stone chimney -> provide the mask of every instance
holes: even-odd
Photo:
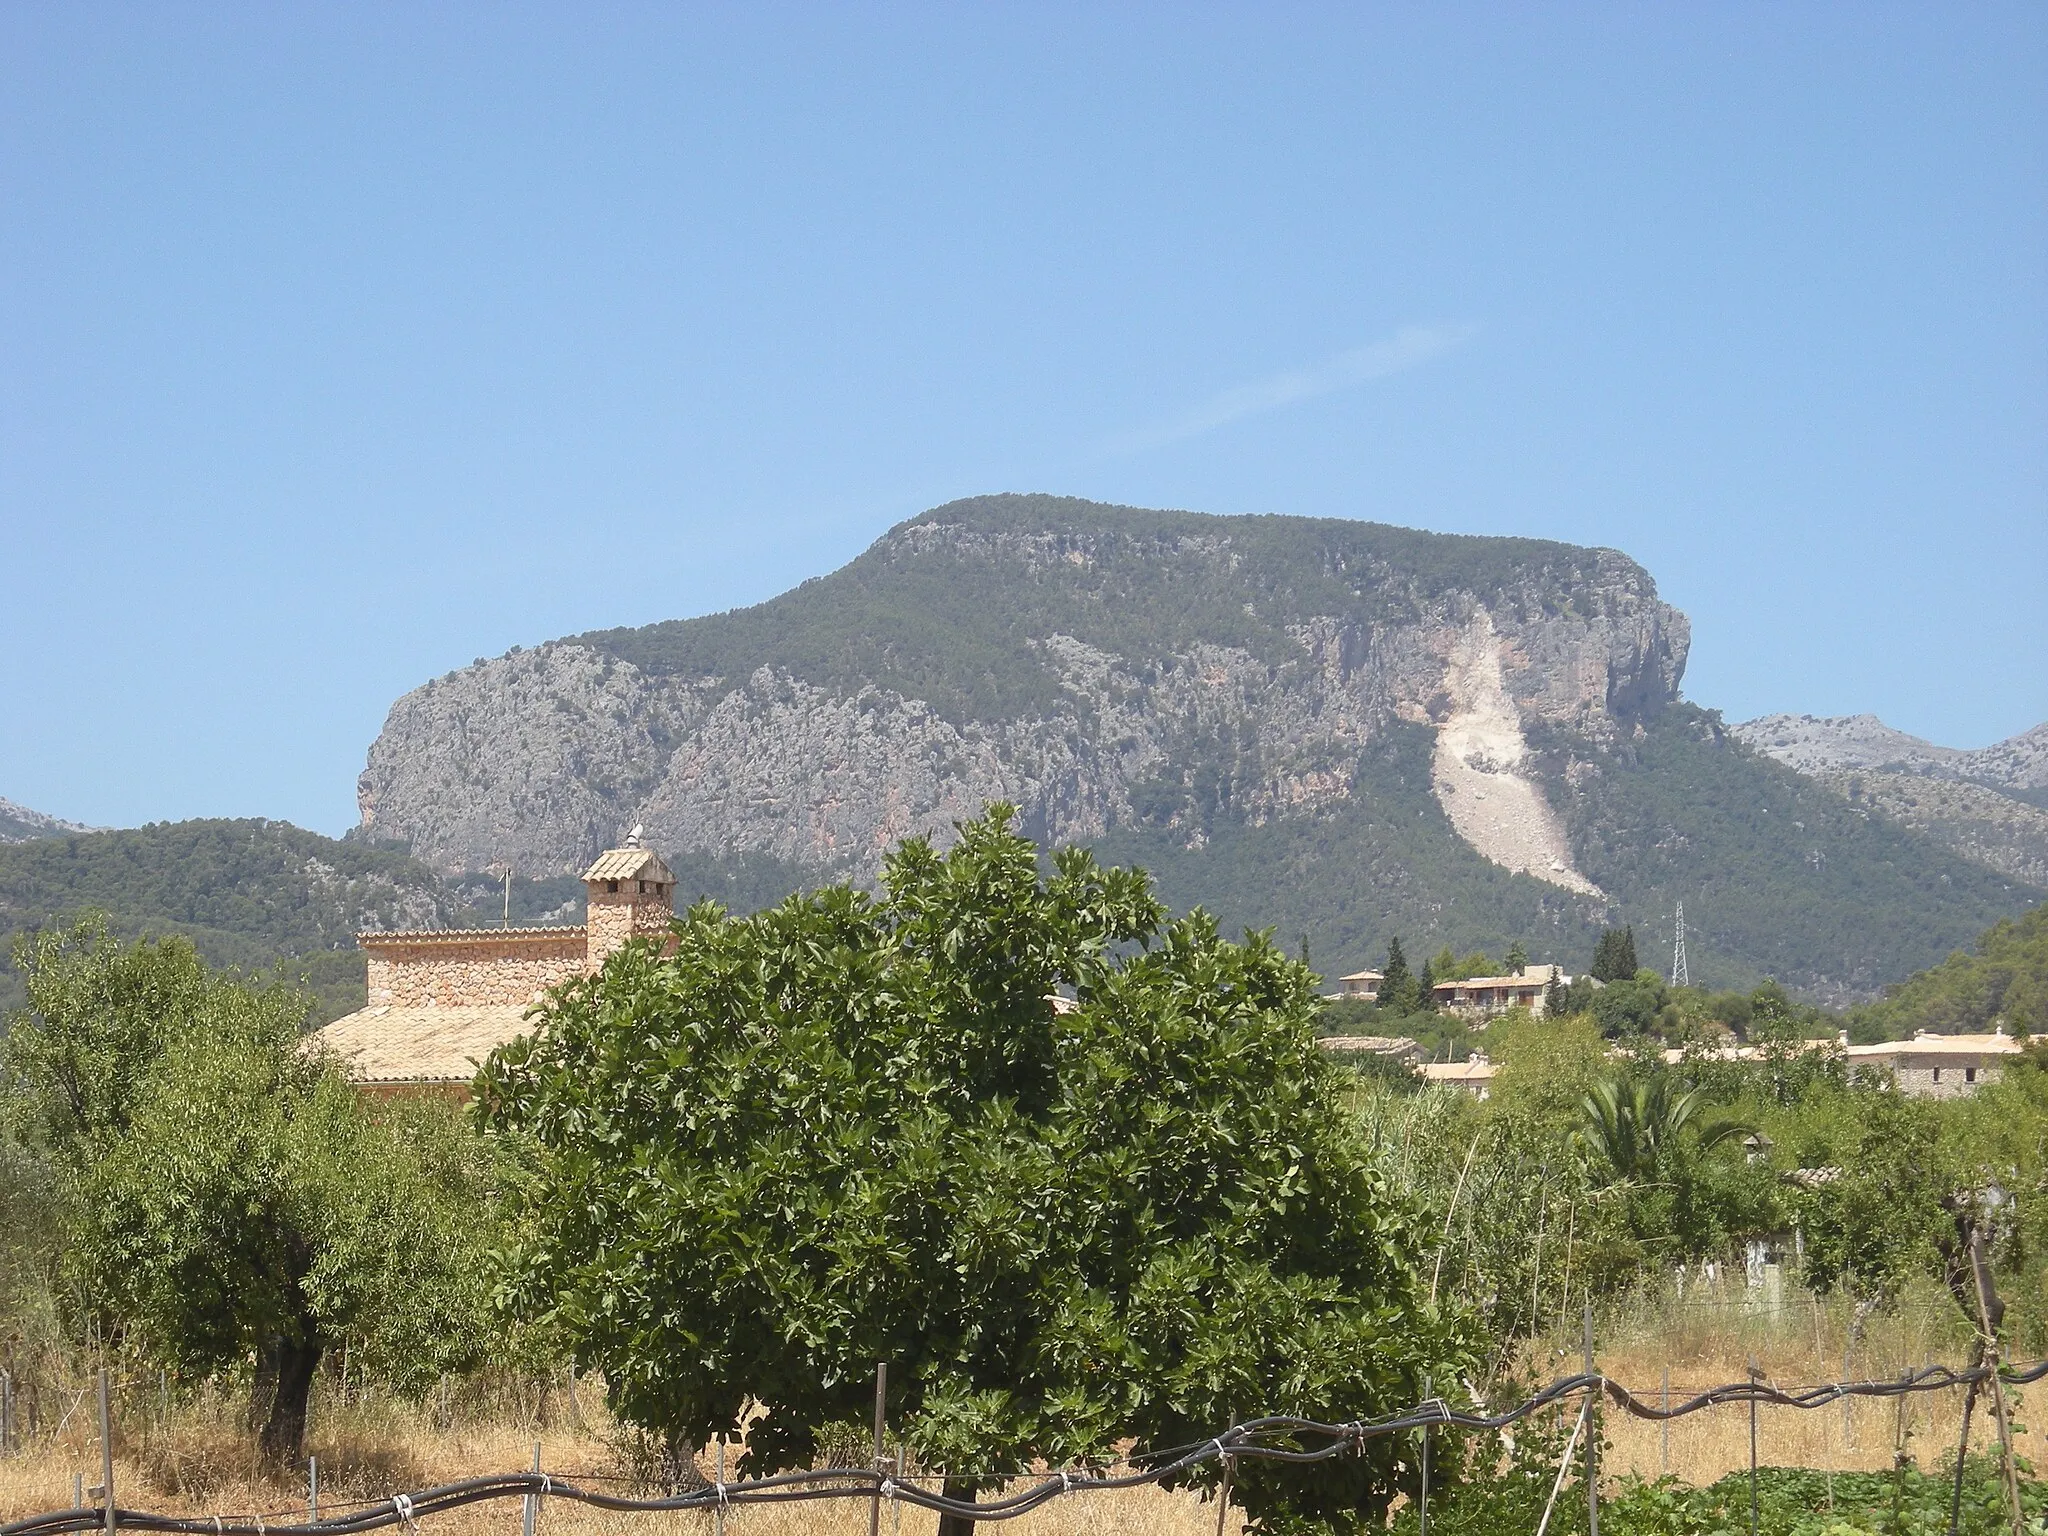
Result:
[[[613,951],[635,937],[665,934],[673,917],[674,876],[659,856],[641,846],[641,827],[635,827],[623,846],[603,853],[584,874],[587,896],[585,970],[595,973]]]

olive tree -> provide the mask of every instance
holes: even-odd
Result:
[[[312,1379],[323,1356],[345,1338],[358,1342],[366,1363],[400,1385],[418,1386],[482,1347],[490,1212],[482,1150],[449,1107],[421,1103],[366,1107],[332,1064],[302,1047],[306,1000],[294,991],[211,974],[182,940],[124,946],[91,922],[32,940],[17,952],[31,1006],[13,1019],[3,1059],[18,1131],[48,1162],[60,1192],[63,1283],[74,1320],[94,1319],[105,1337],[190,1379],[259,1364],[262,1451],[280,1464],[299,1458]]]
[[[943,854],[914,839],[887,858],[879,895],[832,886],[743,919],[707,903],[551,995],[534,1033],[497,1051],[476,1082],[482,1119],[532,1158],[503,1300],[555,1329],[604,1377],[618,1413],[681,1446],[736,1432],[749,1404],[747,1472],[810,1464],[825,1429],[867,1414],[874,1362],[890,1364],[890,1421],[955,1497],[972,1500],[987,1468],[1100,1456],[1130,1437],[1155,1447],[1204,1438],[1235,1419],[1268,1412],[1346,1418],[1381,1413],[1471,1367],[1469,1331],[1427,1303],[1416,1214],[1376,1172],[1313,1036],[1314,978],[1261,935],[1230,944],[1200,912],[1169,923],[1141,871],[1101,868],[1083,851],[1061,850],[1050,873],[997,805]],[[1266,1529],[1351,1528],[1384,1512],[1403,1472],[1394,1441],[1369,1441],[1364,1454],[1305,1468],[1252,1462],[1238,1468],[1238,1496]]]

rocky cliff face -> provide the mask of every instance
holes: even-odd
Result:
[[[1618,553],[1527,541],[1453,538],[1347,522],[1163,514],[1020,496],[954,504],[894,529],[852,565],[751,611],[544,644],[440,678],[397,701],[359,783],[363,835],[406,840],[424,860],[451,872],[509,859],[526,875],[571,871],[636,821],[664,851],[765,855],[817,873],[872,877],[886,848],[912,833],[938,836],[994,798],[1018,803],[1030,832],[1057,843],[1097,838],[1118,827],[1166,829],[1187,848],[1201,847],[1221,822],[1250,825],[1315,814],[1353,795],[1360,753],[1394,721],[1460,728],[1437,795],[1506,814],[1453,816],[1462,836],[1497,863],[1588,893],[1538,788],[1518,776],[1521,725],[1539,721],[1595,740],[1626,731],[1634,717],[1676,697],[1690,631],[1642,569]]]

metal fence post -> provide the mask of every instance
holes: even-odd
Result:
[[[111,1438],[111,1421],[108,1374],[103,1365],[98,1371],[97,1386],[97,1404],[102,1456],[102,1492],[104,1503],[104,1529],[111,1536],[117,1531],[117,1521]]]
[[[873,1464],[876,1470],[878,1480],[871,1508],[870,1536],[879,1536],[879,1519],[882,1499],[881,1482],[886,1479],[885,1454],[887,1371],[886,1362],[878,1362],[876,1366],[874,1410]]]
[[[539,1496],[537,1492],[527,1494],[524,1499],[522,1526],[523,1536],[535,1536]],[[532,1469],[535,1474],[540,1473],[542,1465],[542,1445],[537,1440],[534,1445],[533,1464]]]
[[[310,1524],[317,1524],[319,1520],[319,1480],[317,1456],[310,1456],[308,1463],[308,1519]]]
[[[1599,1474],[1600,1398],[1603,1384],[1596,1376],[1595,1368],[1592,1308],[1587,1303],[1583,1315],[1585,1374],[1596,1379],[1589,1383],[1585,1451],[1589,1529],[1589,1536],[1599,1536]]]

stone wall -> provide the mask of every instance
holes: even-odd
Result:
[[[545,989],[584,972],[588,940],[584,926],[505,930],[466,930],[361,936],[359,942],[368,956],[368,1002],[369,1006],[436,1007],[525,1004],[535,1001]]]
[[[671,899],[649,893],[648,881],[620,881],[619,885],[640,887],[637,891],[610,892],[599,888],[600,882],[590,882],[587,900],[587,965],[592,972],[601,967],[607,956],[633,938],[666,934],[674,914]]]

